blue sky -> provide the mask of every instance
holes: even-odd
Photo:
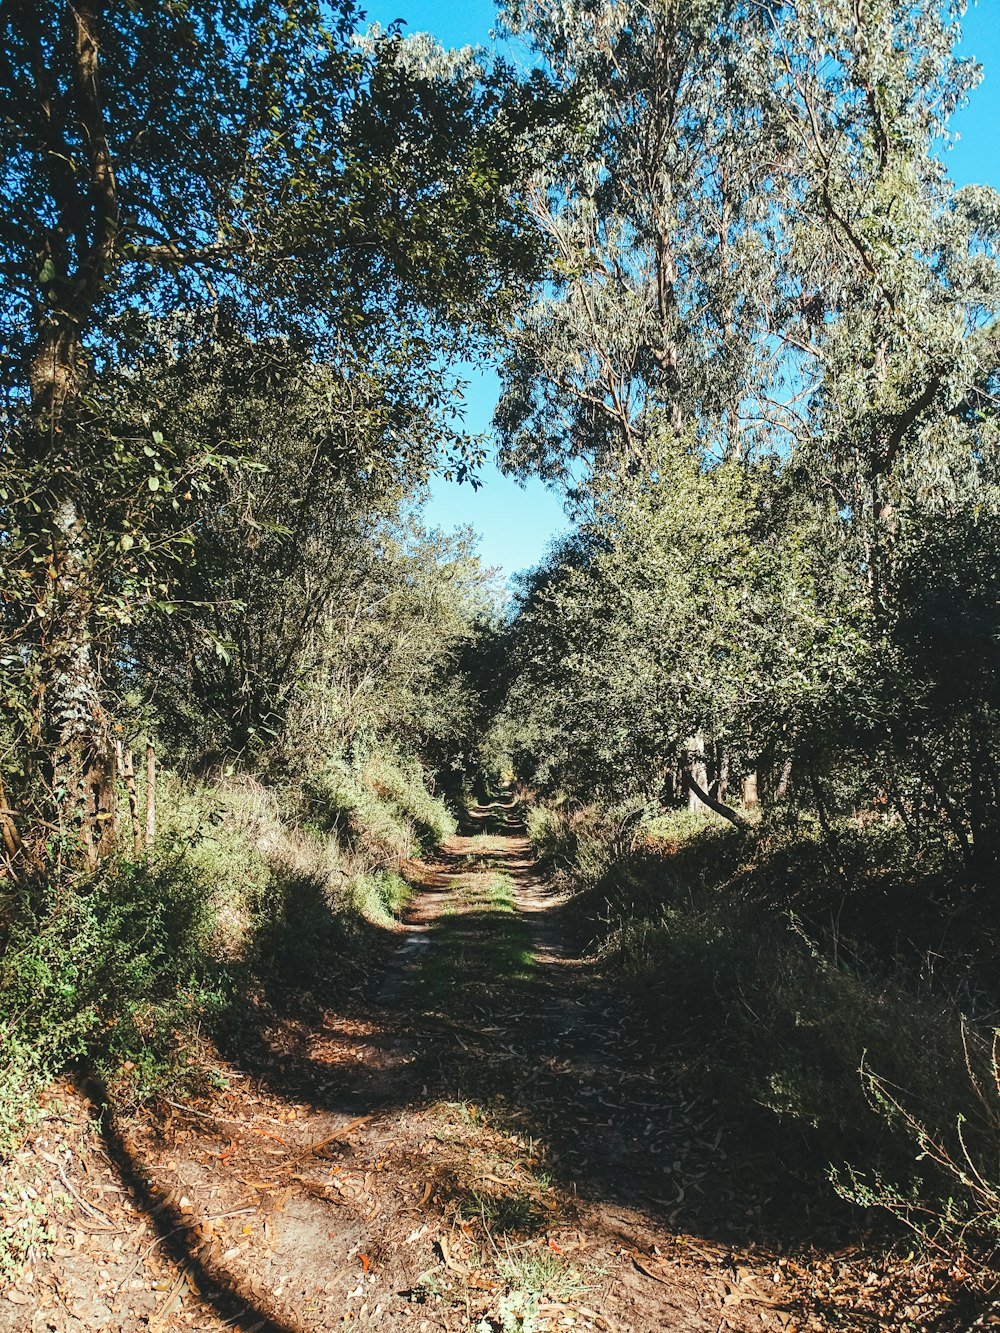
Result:
[[[483,484],[479,490],[436,479],[426,513],[429,524],[449,528],[469,523],[480,533],[480,551],[486,563],[500,567],[508,575],[538,563],[551,539],[567,526],[560,499],[535,481],[521,487],[488,464],[481,473]],[[949,169],[957,184],[984,183],[1000,187],[1000,0],[983,0],[971,5],[963,25],[961,54],[975,57],[984,68],[984,78],[967,105],[955,117],[951,126],[960,137],[946,157]],[[399,18],[405,21],[407,32],[431,31],[446,47],[488,42],[495,15],[493,0],[373,0],[366,6],[369,20],[385,25]],[[490,367],[469,368],[465,423],[473,431],[487,431],[497,396],[498,379]]]

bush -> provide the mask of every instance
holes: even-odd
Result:
[[[533,806],[527,812],[527,830],[542,869],[550,873],[568,875],[576,889],[587,888],[599,882],[613,864],[624,859],[634,848],[643,824],[644,807],[633,803],[602,810],[593,805],[574,809]]]
[[[351,882],[351,889],[354,906],[359,916],[372,924],[386,928],[393,926],[414,892],[409,883],[396,873],[379,871],[369,874],[358,875]]]
[[[30,1114],[37,1090],[72,1059],[85,1057],[104,1079],[119,1106],[136,1104],[158,1093],[188,1091],[200,1082],[202,1036],[231,1021],[254,976],[270,975],[292,984],[333,988],[362,976],[381,930],[390,929],[411,891],[398,868],[422,838],[443,838],[456,827],[449,813],[424,788],[418,769],[384,761],[365,782],[345,764],[334,764],[315,782],[308,803],[295,791],[282,796],[251,779],[229,780],[217,786],[183,780],[164,770],[158,780],[159,831],[152,863],[121,857],[89,880],[10,892],[0,906],[4,935],[0,963],[0,1153],[10,1148]],[[323,799],[323,818],[310,826],[301,819]]]
[[[830,1171],[836,1192],[856,1205],[884,1208],[900,1220],[931,1249],[963,1252],[975,1259],[986,1282],[995,1287],[1000,1230],[1000,1033],[996,1028],[989,1035],[974,1032],[963,1021],[959,1042],[964,1058],[966,1079],[960,1109],[932,1115],[915,1109],[907,1093],[864,1062],[860,1072],[872,1109],[911,1143],[919,1172],[893,1179],[877,1168],[852,1166]],[[946,1101],[954,1107],[954,1095]]]
[[[85,1051],[98,1019],[97,1009],[88,993],[89,954],[99,925],[87,903],[77,901],[75,894],[61,904],[53,900],[48,910],[30,903],[25,894],[9,894],[2,907],[7,924],[7,940],[0,961],[0,1154],[11,1149],[32,1107],[36,1092],[69,1060]]]
[[[0,967],[0,1144],[8,1149],[29,1111],[36,1089],[73,1058],[85,1055],[112,1078],[124,1069],[131,1075],[122,1081],[132,1100],[148,1096],[156,1082],[179,1086],[188,1063],[181,1034],[216,1001],[219,977],[205,946],[212,912],[201,883],[188,867],[174,861],[154,872],[126,862],[110,866],[95,880],[20,896],[5,905],[10,928]]]
[[[428,851],[438,846],[457,831],[457,821],[444,802],[429,792],[420,765],[414,761],[406,763],[384,755],[371,762],[365,773],[365,781],[375,793],[416,830],[421,850]]]
[[[430,850],[456,831],[457,821],[441,800],[429,794],[419,764],[404,764],[388,755],[377,755],[361,766],[352,765],[342,758],[331,760],[324,771],[310,779],[306,789],[310,813],[319,828],[333,832],[344,845],[387,868],[397,866],[421,851]]]
[[[749,839],[715,822],[678,812],[639,823],[629,840],[622,839],[620,812],[542,810],[529,816],[534,839],[576,891],[575,904],[604,967],[621,978],[652,1028],[710,1094],[739,1114],[744,1126],[795,1126],[817,1179],[833,1163],[853,1162],[834,1174],[841,1194],[867,1206],[878,1202],[931,1241],[974,1246],[984,1255],[1000,1242],[1000,1177],[990,1164],[1000,1159],[1000,1075],[990,1042],[962,1016],[972,1003],[991,1013],[963,948],[929,951],[947,930],[959,942],[966,928],[953,906],[940,859],[916,859],[899,830],[887,822],[841,821],[836,830],[841,863],[833,864],[814,823],[791,812],[765,820]],[[907,937],[899,937],[899,919],[908,920]],[[965,1021],[966,1042],[956,1039]]]
[[[577,849],[577,837],[570,821],[564,814],[548,806],[533,805],[528,808],[526,816],[526,830],[534,851],[540,869],[549,873],[561,868],[568,869],[574,866]]]
[[[399,811],[381,799],[364,781],[361,773],[342,759],[333,759],[322,772],[310,777],[304,788],[308,804],[308,817],[320,831],[332,834],[341,845],[383,866],[397,865],[412,856],[416,848],[415,832]]]

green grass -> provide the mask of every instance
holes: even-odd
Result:
[[[533,1244],[507,1248],[507,1254],[497,1263],[497,1272],[509,1291],[561,1303],[568,1303],[588,1289],[585,1275],[577,1268],[551,1251]]]
[[[436,1184],[462,1249],[460,1257],[466,1273],[428,1271],[419,1281],[427,1297],[465,1308],[468,1327],[479,1333],[538,1333],[553,1326],[553,1315],[572,1312],[575,1303],[591,1289],[600,1270],[571,1263],[546,1236],[559,1221],[559,1200],[546,1173],[539,1170],[535,1143],[508,1121],[502,1106],[463,1102],[443,1102],[436,1108],[443,1122],[436,1136],[445,1147]]]
[[[379,871],[371,874],[359,874],[350,881],[350,891],[354,907],[361,917],[372,924],[387,929],[392,927],[413,896],[413,886],[398,874],[387,871]]]
[[[536,1243],[512,1247],[508,1244],[504,1255],[495,1262],[495,1271],[503,1286],[491,1318],[499,1325],[500,1333],[534,1333],[551,1326],[551,1305],[570,1307],[593,1287],[581,1270]],[[488,1325],[485,1320],[480,1328],[485,1329]]]
[[[453,898],[437,920],[430,953],[421,976],[422,989],[427,1002],[459,1004],[484,992],[527,980],[534,966],[529,928],[517,910],[513,884],[509,876],[501,872],[480,870],[468,873],[460,879]]]

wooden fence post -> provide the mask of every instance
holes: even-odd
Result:
[[[130,747],[123,750],[121,767],[129,805],[133,850],[136,857],[142,855],[143,845],[139,814],[139,803],[135,775],[133,753]]]

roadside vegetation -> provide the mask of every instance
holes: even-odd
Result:
[[[0,1141],[14,1143],[40,1084],[73,1060],[92,1068],[124,1106],[212,1077],[211,1042],[263,988],[292,979],[300,989],[351,986],[370,968],[408,895],[407,864],[455,830],[470,713],[462,660],[497,614],[494,584],[474,553],[472,534],[427,531],[419,513],[431,474],[465,475],[482,453],[457,419],[454,362],[490,336],[537,253],[512,197],[531,126],[552,113],[505,72],[387,32],[356,40],[353,7],[188,6],[107,11],[52,2],[5,11],[2,22],[4,102],[3,345],[6,390],[0,463],[3,569],[0,579]],[[419,161],[397,145],[430,118],[437,128]],[[394,201],[420,198],[401,229]]]
[[[799,1176],[817,1181],[825,1175],[838,1193],[862,1207],[888,1211],[933,1252],[961,1252],[990,1271],[997,1242],[995,1162],[999,1132],[992,961],[979,952],[987,931],[976,908],[943,896],[949,868],[914,865],[897,830],[860,828],[854,819],[838,821],[843,860],[833,868],[816,821],[789,808],[758,815],[752,834],[741,835],[717,817],[680,813],[623,823],[622,812],[538,806],[528,819],[535,845],[554,878],[572,892],[577,929],[608,973],[620,978],[658,1047],[732,1122],[749,1152],[765,1144]]]

